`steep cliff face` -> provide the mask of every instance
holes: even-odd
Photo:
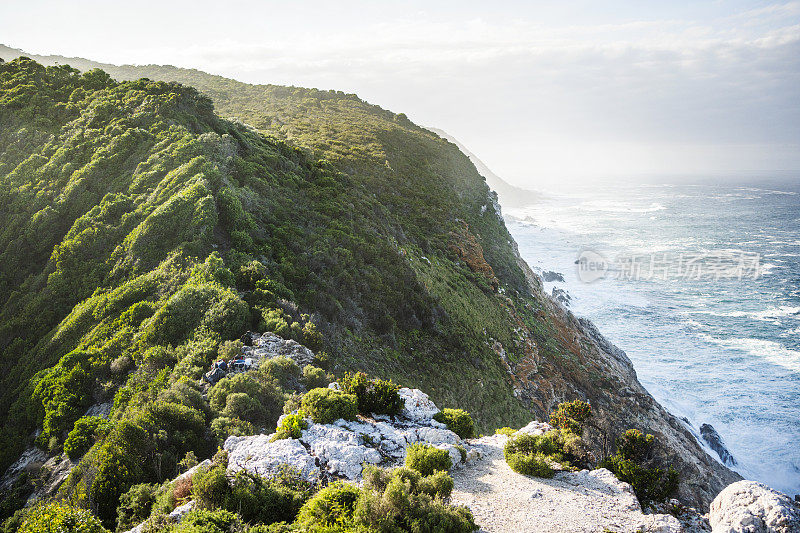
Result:
[[[544,418],[560,400],[589,399],[595,411],[597,452],[631,426],[656,434],[665,445],[662,452],[684,475],[681,495],[688,504],[705,505],[735,475],[705,455],[689,433],[641,387],[626,357],[542,292],[541,283],[520,258],[482,175],[455,145],[397,115],[342,93],[276,86],[253,86],[198,72],[165,67],[113,67],[120,78],[168,79],[190,83],[211,96],[219,113],[252,124],[218,118],[205,98],[184,86],[152,82],[116,83],[96,72],[85,78],[67,69],[48,70],[24,60],[5,67],[0,169],[0,193],[8,223],[0,247],[4,259],[0,279],[9,296],[0,309],[2,363],[7,376],[2,397],[6,465],[15,459],[31,430],[44,426],[46,438],[38,443],[58,451],[78,415],[92,402],[115,399],[111,417],[122,429],[94,445],[107,456],[121,440],[125,419],[155,435],[171,424],[165,413],[141,415],[182,377],[197,378],[223,341],[238,337],[248,328],[281,330],[285,335],[320,342],[330,371],[362,370],[428,391],[438,405],[465,408],[473,413],[482,432]],[[158,456],[159,468],[118,482],[120,487],[139,481],[162,481],[161,456],[203,447],[186,438],[175,449],[145,448]],[[36,106],[45,105],[61,113],[50,123],[35,122]],[[43,94],[26,76],[53,92]]]

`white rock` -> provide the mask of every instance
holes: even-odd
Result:
[[[435,446],[436,448],[444,450],[448,452],[450,456],[452,464],[455,467],[461,464],[461,452],[454,445],[450,444],[440,444]]]
[[[231,436],[225,442],[223,448],[229,452],[229,471],[237,471],[243,469],[249,472],[263,476],[269,476],[278,473],[284,465],[288,465],[298,470],[303,478],[311,482],[316,482],[319,476],[319,470],[314,459],[308,452],[301,442],[295,439],[285,439],[269,442],[270,435],[263,435],[251,436]]]
[[[428,395],[417,389],[401,388],[398,393],[404,402],[404,407],[401,412],[401,416],[416,423],[429,423],[434,415],[440,411],[433,402],[429,399]]]
[[[340,420],[333,424],[314,424],[302,432],[301,440],[309,446],[312,454],[319,458],[324,467],[331,473],[340,475],[350,479],[357,479],[361,474],[364,463],[376,464],[381,462],[382,456],[376,449],[366,446],[361,443],[363,439],[362,435],[379,435],[371,425],[357,422],[349,422]]]
[[[758,482],[743,480],[732,484],[721,491],[710,505],[709,518],[714,533],[787,533],[800,531],[800,508],[789,497]]]
[[[280,356],[284,356],[293,360],[301,367],[312,363],[314,356],[313,352],[304,346],[291,339],[287,340],[271,332],[267,332],[254,338],[252,347],[243,347],[244,355],[251,357],[256,362],[262,359],[268,359]]]
[[[194,474],[198,469],[210,466],[212,462],[209,458],[200,463],[181,474],[177,476],[173,482],[176,482],[184,479],[189,478],[194,475]]]
[[[182,505],[177,507],[168,515],[171,520],[177,523],[182,519],[184,515],[193,510],[195,506],[195,502],[192,500]]]
[[[434,445],[446,443],[447,444],[462,444],[462,440],[453,432],[449,430],[431,427],[420,427],[415,430],[418,441]]]
[[[544,422],[533,421],[523,427],[519,429],[517,433],[524,433],[534,435],[541,435],[553,429],[549,424]]]

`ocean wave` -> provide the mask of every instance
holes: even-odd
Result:
[[[701,337],[717,345],[745,352],[760,358],[794,372],[800,372],[800,351],[791,350],[776,342],[767,340],[752,338],[720,338],[705,334],[700,334]]]
[[[627,205],[619,202],[609,201],[589,201],[573,207],[574,208],[587,211],[615,213],[649,213],[668,209],[663,204],[656,202],[652,202],[648,207],[636,207]]]
[[[779,306],[775,307],[770,307],[761,311],[737,311],[723,312],[708,310],[699,310],[685,311],[684,314],[695,315],[700,314],[721,317],[729,317],[740,318],[745,317],[760,321],[778,322],[780,318],[794,316],[800,319],[800,307],[790,306]]]

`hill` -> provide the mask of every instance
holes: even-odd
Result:
[[[174,67],[114,67],[119,78],[183,79],[201,90],[165,81],[138,80],[118,83],[102,71],[48,67],[23,58],[0,66],[0,217],[0,325],[3,467],[14,461],[38,427],[37,444],[58,453],[79,416],[93,404],[112,402],[113,429],[96,443],[90,460],[67,486],[91,495],[102,517],[112,516],[120,491],[138,481],[161,481],[187,451],[208,456],[211,411],[181,384],[197,379],[226,345],[249,329],[270,330],[318,349],[316,363],[337,375],[355,369],[426,390],[438,404],[471,410],[481,432],[546,416],[560,400],[589,399],[596,414],[596,453],[628,427],[644,428],[663,442],[662,452],[684,476],[680,495],[687,502],[704,504],[736,476],[707,456],[682,424],[659,406],[637,381],[631,363],[589,324],[576,318],[545,296],[538,279],[519,258],[482,176],[455,145],[397,115],[344,93],[275,86],[254,86]]]

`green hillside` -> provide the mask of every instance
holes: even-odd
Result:
[[[68,67],[44,67],[31,60],[21,59],[0,65],[0,287],[2,466],[16,459],[34,428],[42,428],[37,444],[58,451],[77,418],[93,403],[114,399],[113,421],[137,420],[154,453],[175,460],[191,448],[200,456],[210,453],[204,440],[184,427],[174,436],[177,412],[154,412],[153,400],[184,376],[196,380],[215,357],[221,342],[241,336],[247,329],[271,330],[324,350],[320,363],[337,374],[354,368],[428,390],[438,403],[470,409],[483,429],[526,422],[531,413],[514,397],[505,367],[489,345],[499,339],[513,358],[525,348],[509,316],[532,317],[535,303],[523,297],[524,277],[515,264],[507,232],[493,210],[485,183],[455,147],[405,119],[341,94],[318,93],[308,101],[308,109],[334,105],[354,118],[331,126],[331,145],[307,154],[235,122],[218,118],[209,99],[187,86],[146,80],[116,83],[100,70],[82,74]],[[155,476],[140,469],[122,484]],[[200,411],[198,421],[195,434],[209,422]],[[316,159],[320,153],[337,159],[333,162]]]

